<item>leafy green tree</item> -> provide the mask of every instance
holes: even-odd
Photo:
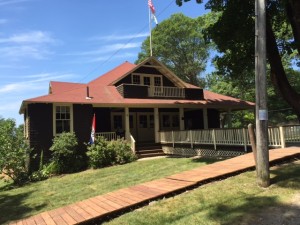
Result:
[[[200,74],[205,70],[206,64],[209,54],[210,45],[205,41],[204,34],[204,30],[208,24],[215,20],[216,16],[205,16],[194,19],[187,17],[182,14],[174,14],[168,19],[162,22],[152,30],[152,45],[153,55],[172,70],[176,75],[186,82],[199,86],[204,86],[204,80],[200,78]],[[142,44],[142,51],[139,53],[137,63],[141,62],[150,55],[150,42],[148,37]]]
[[[222,53],[216,57],[216,64],[220,73],[226,76],[231,76],[240,80],[245,79],[245,76],[250,75],[254,68],[255,16],[255,11],[254,0],[208,0],[205,7],[215,12],[220,12],[222,13],[217,22],[209,28],[208,35],[215,43],[219,52]],[[299,120],[300,118],[300,91],[290,78],[289,74],[293,65],[299,64],[300,42],[300,0],[267,0],[267,20],[266,27],[267,33],[267,57],[270,68],[270,80],[272,81],[275,91],[279,93],[282,97],[294,110]],[[183,0],[176,0],[178,6],[182,5]],[[196,0],[197,3],[202,3],[202,0]],[[185,3],[191,0],[184,0]]]
[[[29,156],[30,150],[29,146],[26,141],[23,137],[22,130],[22,126],[17,128],[14,120],[10,119],[6,119],[0,118],[0,171],[4,174],[9,177],[13,180],[15,184],[20,185],[24,183],[28,179],[27,168],[27,161]]]

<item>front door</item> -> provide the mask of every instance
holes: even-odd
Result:
[[[138,112],[137,115],[137,132],[138,142],[153,142],[155,141],[154,126],[154,114],[151,112]]]

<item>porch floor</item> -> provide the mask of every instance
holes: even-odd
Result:
[[[108,216],[115,216],[138,206],[142,206],[152,200],[178,193],[186,189],[199,186],[204,183],[215,180],[217,178],[224,178],[234,174],[240,173],[246,170],[255,168],[254,158],[252,152],[244,155],[218,162],[180,173],[160,179],[148,182],[111,192],[56,209],[49,211],[18,221],[11,222],[10,224],[19,225],[25,224],[57,225],[84,224],[92,223],[98,220],[104,219]],[[270,165],[300,156],[300,147],[292,147],[288,148],[269,150]]]

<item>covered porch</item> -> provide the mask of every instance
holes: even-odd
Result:
[[[179,105],[171,107],[167,105],[153,105],[155,106],[136,107],[138,106],[126,107],[93,107],[93,111],[96,117],[96,136],[102,136],[109,140],[120,138],[124,138],[132,143],[132,149],[137,144],[161,143],[161,132],[193,130],[213,129],[220,128],[224,123],[221,121],[225,113],[227,120],[226,119],[227,126],[231,126],[231,117],[230,117],[232,109],[226,108],[219,109],[187,105]]]

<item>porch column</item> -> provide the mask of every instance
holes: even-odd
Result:
[[[155,139],[155,143],[159,143],[160,142],[159,129],[159,112],[158,108],[154,108],[154,125]]]
[[[232,128],[232,112],[230,108],[227,112],[227,118],[228,128]]]
[[[130,132],[129,117],[129,108],[127,107],[125,107],[125,138],[126,140],[130,140]]]
[[[179,108],[179,122],[180,130],[185,130],[184,119],[184,108]]]
[[[204,129],[208,129],[208,121],[207,108],[203,108],[203,121]]]

